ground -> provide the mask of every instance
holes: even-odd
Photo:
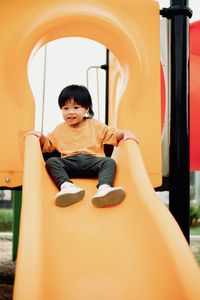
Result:
[[[15,268],[15,264],[12,260],[12,239],[10,235],[9,236],[5,235],[6,236],[0,237],[0,300],[11,300],[12,298],[13,287],[14,281]]]

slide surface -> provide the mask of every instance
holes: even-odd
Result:
[[[79,179],[74,181],[79,185],[86,188],[86,196],[81,202],[65,208],[56,207],[54,197],[57,190],[47,174],[37,138],[33,136],[27,136],[25,143],[25,150],[23,196],[19,246],[18,251],[14,292],[14,300],[135,300],[183,300],[187,299],[196,300],[200,297],[200,272],[192,253],[176,223],[166,207],[161,203],[153,189],[144,166],[138,145],[133,141],[121,142],[114,152],[118,167],[115,185],[124,187],[127,193],[125,201],[116,207],[100,209],[93,207],[91,203],[91,197],[96,191],[97,180]]]

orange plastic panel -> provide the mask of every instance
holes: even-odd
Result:
[[[96,191],[96,180],[81,179],[74,182],[86,189],[85,198],[80,202],[65,208],[56,207],[54,201],[55,194],[57,190],[47,174],[41,154],[39,142],[35,136],[28,136],[26,140],[24,171],[24,183],[22,207],[22,213],[14,292],[14,300],[66,300],[141,300],[198,300],[200,293],[200,271],[192,253],[176,222],[167,209],[158,199],[149,179],[137,144],[133,141],[121,142],[114,155],[118,165],[118,169],[115,184],[124,187],[127,193],[127,197],[121,205],[111,208],[98,209],[92,206],[91,198]]]
[[[160,75],[159,22],[159,7],[156,1],[150,0],[123,1],[119,0],[65,0],[31,0],[27,1],[23,0],[14,1],[8,0],[0,2],[0,45],[0,97],[1,101],[0,118],[1,137],[0,158],[0,186],[12,187],[22,183],[22,165],[17,137],[19,132],[33,129],[35,112],[34,101],[28,81],[27,72],[28,58],[43,44],[58,38],[72,36],[78,36],[96,40],[108,47],[118,60],[120,67],[120,77],[115,87],[116,91],[114,123],[117,127],[134,131],[140,139],[140,145],[146,166],[153,184],[156,186],[161,184],[161,129],[160,94]],[[9,177],[9,183],[5,179]]]

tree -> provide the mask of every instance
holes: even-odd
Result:
[[[5,194],[4,190],[0,190],[0,200],[4,200],[5,196]]]

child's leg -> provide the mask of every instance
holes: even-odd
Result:
[[[48,171],[48,172],[55,183],[61,190],[61,191],[56,194],[56,204],[59,206],[66,206],[70,205],[79,201],[83,198],[85,193],[84,189],[78,187],[74,185],[72,181],[70,180],[70,176],[75,172],[78,167],[78,165],[75,157],[71,158],[66,158],[52,157],[46,161],[46,167]]]
[[[67,181],[71,182],[70,178],[65,168],[66,167],[63,159],[59,157],[50,157],[46,162],[46,168],[49,174],[58,188],[66,181]],[[70,172],[70,168],[68,168],[69,170]]]
[[[116,163],[112,158],[108,157],[98,157],[86,156],[85,154],[84,159],[82,165],[85,170],[85,174],[92,171],[98,173],[99,178],[98,191],[94,197],[92,198],[92,202],[94,206],[99,207],[104,207],[116,205],[122,202],[126,196],[125,193],[121,187],[112,187],[113,185],[115,175],[116,167]]]
[[[106,184],[112,187],[113,185],[114,180],[116,171],[116,161],[109,157],[106,157],[101,159],[99,174],[99,182],[98,187],[104,184]]]
[[[98,186],[105,184],[110,185],[108,186],[113,186],[114,179],[116,170],[116,163],[112,158],[108,157],[96,157],[89,155],[79,154],[81,155],[78,155],[80,162],[80,166],[83,171],[83,175],[87,176],[94,174],[99,178],[99,181]]]
[[[123,201],[126,195],[125,194],[124,190],[120,187],[113,187],[113,185],[116,169],[116,163],[113,159],[109,157],[101,158],[101,162],[99,162],[100,167],[99,174],[99,179],[98,190],[97,192],[92,199],[92,202],[94,206],[101,208],[105,207],[112,206],[119,204]]]

